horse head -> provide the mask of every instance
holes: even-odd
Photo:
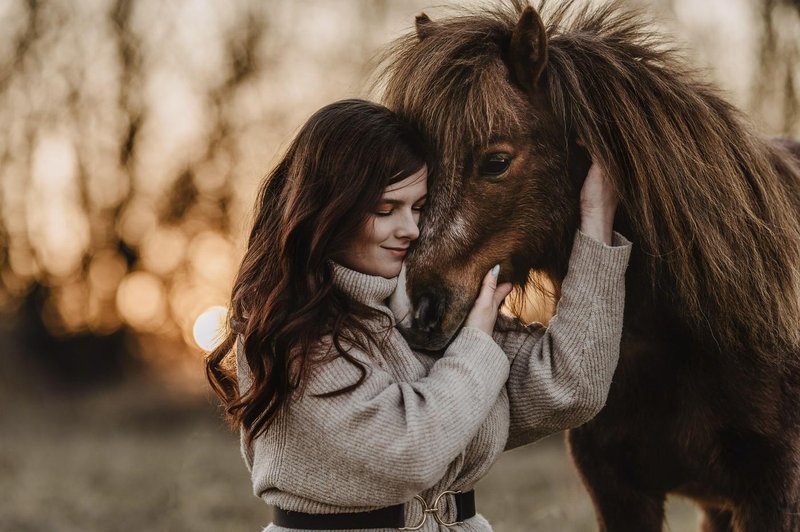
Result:
[[[405,282],[392,301],[393,310],[400,315],[399,325],[411,345],[437,350],[447,344],[468,314],[483,276],[494,264],[501,264],[499,280],[524,285],[532,268],[557,277],[564,271],[572,236],[578,222],[578,198],[581,182],[590,163],[585,150],[577,146],[575,135],[565,132],[553,115],[539,87],[547,58],[547,38],[542,20],[533,8],[526,7],[512,27],[498,13],[498,18],[458,18],[445,23],[433,22],[424,14],[417,17],[416,35],[405,42],[405,60],[396,62],[385,96],[388,105],[417,125],[436,151],[435,168],[430,168],[429,199],[420,236],[407,260],[401,282]]]
[[[508,6],[435,20],[419,15],[416,31],[398,40],[387,52],[384,101],[423,132],[436,156],[430,175],[428,207],[419,238],[406,262],[406,289],[394,304],[401,328],[412,346],[439,349],[449,342],[471,308],[483,275],[495,264],[501,264],[500,280],[523,286],[532,270],[546,274],[557,288],[566,271],[572,239],[579,222],[579,191],[592,155],[600,159],[621,200],[616,222],[636,244],[628,276],[637,278],[637,302],[649,297],[651,312],[657,304],[720,345],[739,346],[767,341],[800,343],[796,321],[800,315],[800,219],[796,216],[800,173],[787,152],[762,136],[676,53],[668,40],[655,33],[644,16],[615,1],[598,7],[567,0],[546,13],[546,25],[536,10],[522,0],[511,0]],[[786,290],[767,290],[766,286],[793,287]]]

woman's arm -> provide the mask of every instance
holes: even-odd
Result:
[[[624,274],[630,254],[631,243],[613,231],[613,221],[618,199],[612,184],[596,157],[588,172],[580,194],[581,227],[575,236],[567,274],[562,285],[562,295],[548,329],[532,328],[519,332],[498,333],[497,341],[514,358],[507,386],[511,411],[511,427],[507,448],[527,443],[550,433],[580,425],[595,416],[605,404],[612,377],[618,361],[624,302]]]
[[[548,434],[580,425],[595,416],[604,405],[618,359],[624,304],[624,275],[632,245],[620,235],[614,234],[612,247],[599,242],[579,231],[575,238],[568,273],[562,285],[562,296],[558,303],[555,315],[547,328],[537,324],[526,327],[511,327],[511,318],[503,318],[493,335],[512,361],[507,387],[510,404],[510,431],[507,449],[532,442]]]
[[[399,382],[363,353],[351,350],[351,354],[368,366],[367,378],[355,390],[326,398],[317,395],[340,389],[358,380],[360,371],[340,356],[313,369],[303,396],[291,403],[280,425],[270,429],[269,443],[256,444],[252,460],[254,477],[261,477],[262,487],[254,486],[256,492],[271,487],[310,500],[333,506],[370,507],[401,503],[433,485],[444,476],[449,465],[461,454],[478,430],[507,380],[509,365],[507,357],[487,333],[468,327],[463,329],[425,377],[411,382]],[[403,342],[396,333],[387,348],[392,350],[391,342]],[[386,357],[398,355],[387,352]]]

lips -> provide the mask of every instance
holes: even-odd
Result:
[[[407,252],[408,248],[400,248],[384,247],[384,249],[388,250],[392,256],[399,258],[401,258],[405,256]]]

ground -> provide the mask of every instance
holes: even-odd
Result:
[[[255,532],[270,521],[269,508],[252,494],[249,478],[239,454],[237,438],[225,428],[209,395],[186,394],[165,384],[139,379],[91,393],[27,396],[1,394],[0,427],[0,532],[59,532],[174,531]],[[537,443],[506,454],[476,488],[478,510],[488,518],[497,532],[596,531],[591,504],[566,455],[561,434]],[[698,529],[695,509],[684,501],[670,501],[668,530],[681,532]]]

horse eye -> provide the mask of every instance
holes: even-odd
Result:
[[[497,177],[505,173],[509,168],[512,158],[510,154],[502,153],[494,153],[486,157],[479,165],[479,172],[482,176],[491,177]]]

